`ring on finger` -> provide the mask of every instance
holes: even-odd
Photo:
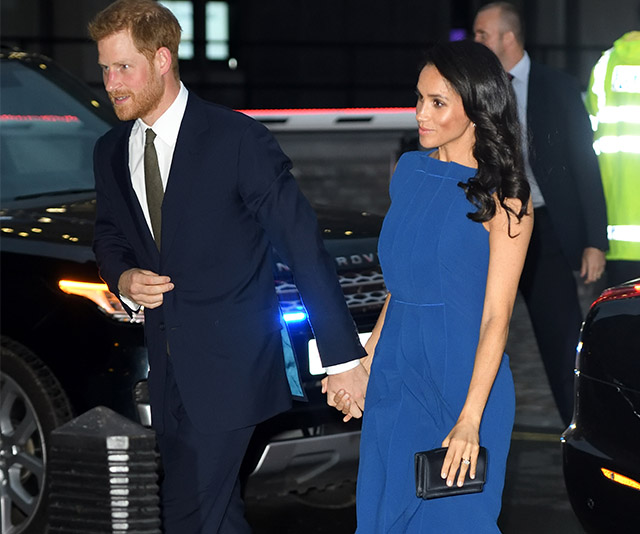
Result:
[[[470,459],[466,458],[462,458],[462,463],[465,465],[470,465]]]

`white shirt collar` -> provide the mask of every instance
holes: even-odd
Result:
[[[524,54],[520,61],[509,71],[514,78],[516,80],[528,82],[528,80],[531,63],[530,57],[526,51],[524,51]]]
[[[180,89],[178,95],[169,107],[154,124],[152,128],[156,135],[166,144],[171,147],[175,146],[177,139],[181,123],[185,112],[188,98],[188,91],[182,82],[180,82]],[[145,130],[151,127],[147,125],[139,117],[135,122],[132,131],[132,137],[139,133],[143,138]]]

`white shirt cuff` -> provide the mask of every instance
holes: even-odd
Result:
[[[141,306],[137,303],[132,300],[121,294],[119,294],[120,299],[131,309],[136,313],[140,310]]]
[[[333,375],[342,373],[348,371],[357,367],[360,363],[359,358],[354,360],[350,361],[344,363],[326,367],[325,372],[329,375]]]

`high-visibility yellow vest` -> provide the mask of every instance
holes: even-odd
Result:
[[[607,208],[609,247],[607,259],[640,261],[640,31],[632,31],[617,39],[612,48],[604,52],[592,72],[585,103],[590,114],[594,133],[594,150],[598,156]]]

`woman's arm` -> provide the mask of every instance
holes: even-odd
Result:
[[[496,200],[496,215],[484,225],[489,231],[490,253],[486,289],[478,343],[473,371],[465,403],[456,424],[441,445],[449,448],[442,469],[442,479],[447,478],[447,485],[453,485],[456,472],[460,469],[457,484],[461,487],[468,469],[471,478],[475,478],[476,465],[479,448],[479,429],[485,407],[501,362],[506,344],[511,316],[521,274],[533,226],[532,206],[529,200],[528,214],[519,221],[512,215],[510,231],[506,212]],[[520,200],[508,199],[506,203],[517,213],[520,207]],[[461,463],[462,458],[470,460],[470,464]]]
[[[371,366],[375,351],[384,323],[391,294],[389,293],[386,298],[382,309],[370,336],[364,347],[367,355],[359,360],[365,369],[367,373],[370,373]],[[334,397],[335,406],[337,410],[342,411],[345,415],[342,421],[347,422],[353,417],[350,415],[351,399],[349,393],[344,390],[339,390]]]
[[[367,355],[360,360],[368,373],[370,373],[371,366],[375,351],[385,319],[389,301],[392,294],[388,293],[377,321],[373,329],[371,334],[364,347]]]

